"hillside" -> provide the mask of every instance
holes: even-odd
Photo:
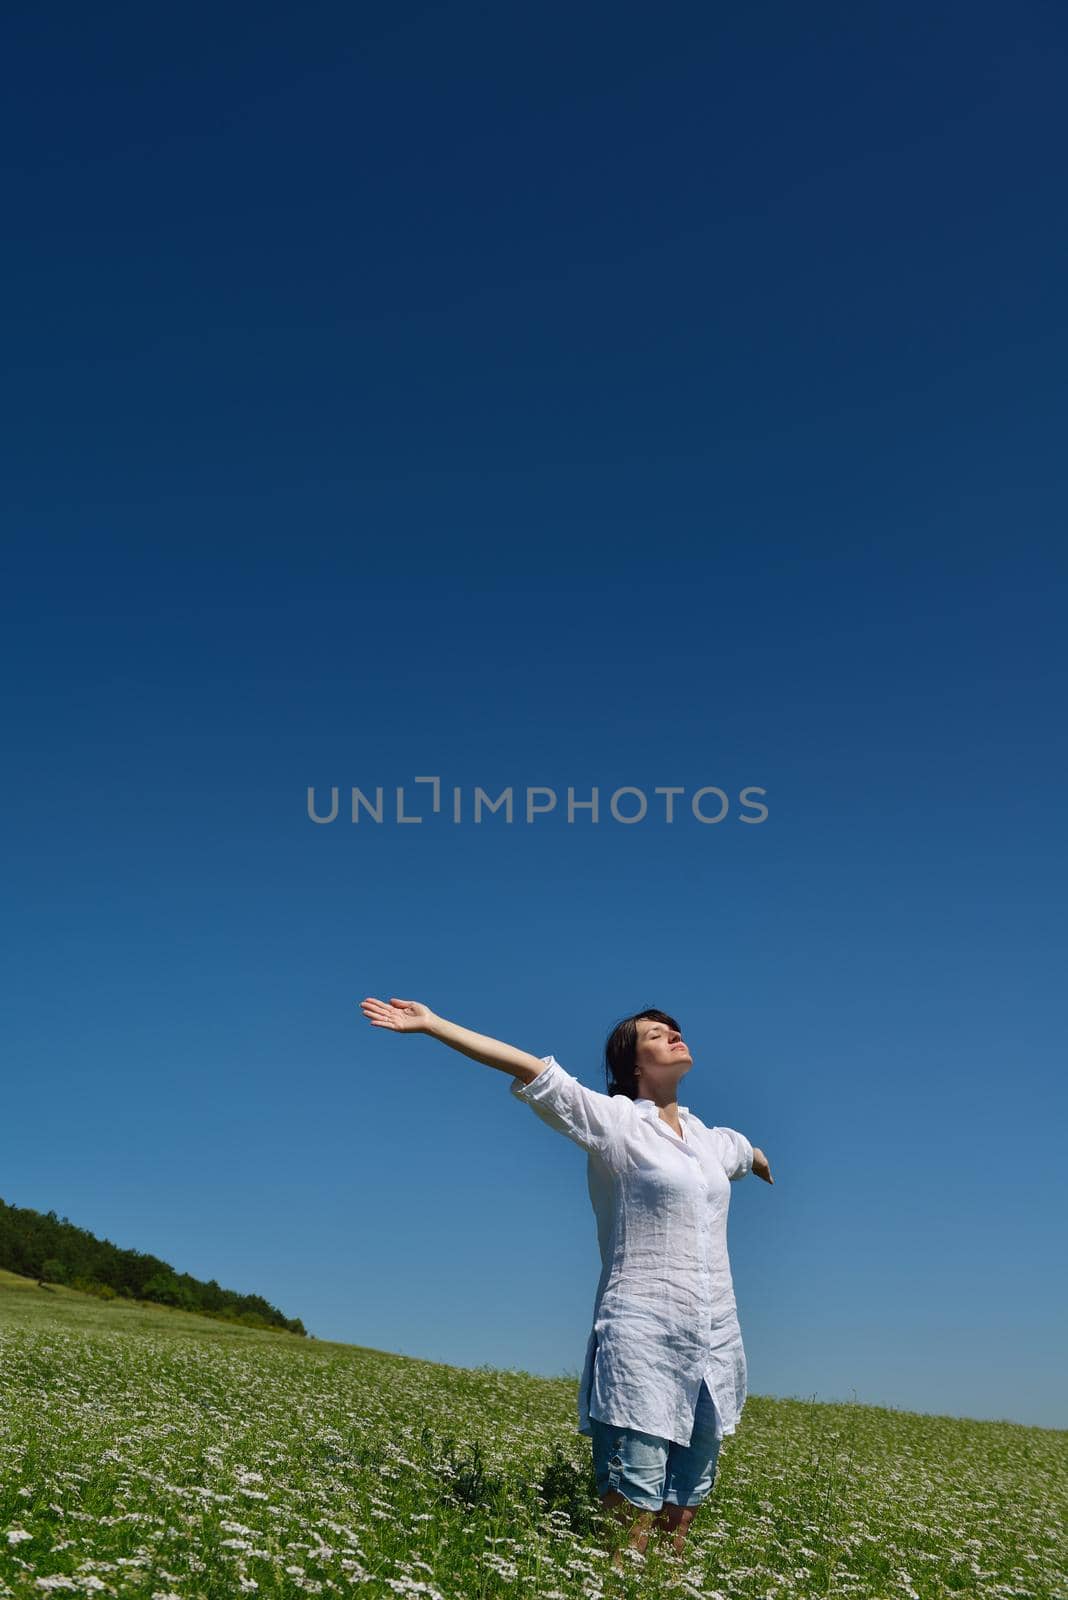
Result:
[[[145,1300],[259,1327],[277,1327],[306,1337],[301,1320],[288,1318],[259,1295],[244,1295],[221,1287],[215,1280],[204,1282],[176,1270],[157,1257],[136,1250],[122,1249],[55,1214],[7,1204],[0,1198],[0,1269],[55,1285],[71,1286],[107,1298],[119,1296],[133,1300]]]
[[[662,1591],[708,1597],[818,1596],[1060,1600],[1068,1567],[1068,1435],[1029,1427],[751,1396],[737,1434],[724,1445],[715,1490],[699,1511],[681,1564],[653,1545],[621,1580],[608,1565],[613,1534],[594,1496],[588,1442],[573,1430],[574,1382],[505,1370],[464,1370],[349,1345],[312,1341],[157,1307],[111,1302],[0,1272],[0,1594],[94,1593],[159,1600],[312,1594],[423,1595],[440,1600],[526,1595],[561,1600],[611,1593],[613,1583],[653,1597]]]

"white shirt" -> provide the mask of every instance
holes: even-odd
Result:
[[[678,1107],[683,1139],[671,1129],[652,1100],[594,1092],[584,1086],[549,1055],[542,1071],[528,1085],[515,1076],[509,1088],[546,1123],[588,1151],[587,1182],[596,1219],[602,1267],[578,1395],[578,1432],[592,1435],[591,1418],[689,1445],[702,1379],[715,1401],[717,1439],[734,1432],[747,1395],[747,1370],[728,1257],[726,1231],[731,1182],[752,1170],[753,1146],[739,1131],[706,1125],[685,1106]]]

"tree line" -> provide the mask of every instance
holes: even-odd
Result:
[[[108,1240],[101,1240],[52,1211],[43,1214],[33,1209],[9,1205],[0,1198],[0,1268],[47,1283],[61,1284],[109,1299],[119,1297],[153,1302],[256,1327],[283,1329],[307,1338],[301,1319],[289,1319],[259,1295],[242,1295],[222,1287],[213,1279],[205,1283],[185,1273],[178,1274],[168,1263],[141,1251],[120,1249]]]

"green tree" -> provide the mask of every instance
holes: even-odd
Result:
[[[156,1273],[143,1284],[140,1297],[161,1304],[176,1306],[181,1304],[181,1288],[174,1274]]]

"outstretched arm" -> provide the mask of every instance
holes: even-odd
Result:
[[[753,1147],[752,1173],[770,1184],[774,1184],[767,1159],[763,1151],[757,1147]]]
[[[519,1078],[527,1085],[546,1067],[544,1061],[525,1051],[442,1018],[420,1002],[395,998],[386,1003],[374,998],[367,998],[359,1003],[365,1016],[373,1026],[400,1032],[427,1034],[470,1058]]]

